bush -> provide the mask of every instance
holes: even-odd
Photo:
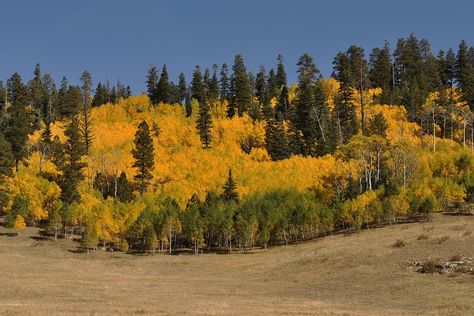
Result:
[[[420,270],[418,270],[418,272],[425,273],[434,273],[439,271],[439,264],[437,261],[433,260],[427,260],[422,266]]]
[[[119,245],[119,250],[123,252],[128,252],[129,248],[129,246],[128,242],[124,239],[122,240],[121,241]]]
[[[443,236],[437,239],[436,242],[437,244],[441,244],[448,240],[449,238],[449,236],[445,236],[447,235]]]
[[[451,256],[449,260],[450,261],[460,261],[462,260],[462,256],[458,254]]]
[[[395,243],[394,242],[393,247],[398,248],[404,247],[408,244],[403,240],[399,239],[397,239]]]
[[[425,234],[422,234],[418,236],[417,240],[425,240],[429,239],[429,236]]]

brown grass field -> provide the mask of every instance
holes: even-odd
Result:
[[[474,315],[474,275],[453,273],[444,275],[416,273],[409,261],[423,261],[432,258],[446,261],[454,255],[474,257],[474,232],[474,217],[452,217],[437,215],[432,222],[397,225],[365,231],[347,236],[337,235],[311,242],[254,251],[248,254],[156,255],[140,256],[98,251],[90,254],[69,252],[78,245],[70,240],[49,241],[33,239],[38,230],[31,228],[21,231],[18,237],[9,237],[7,229],[0,227],[0,315],[133,315],[168,314],[239,315],[311,314],[320,315]],[[397,248],[393,246],[397,239],[405,240],[406,246]]]

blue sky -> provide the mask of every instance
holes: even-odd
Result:
[[[299,56],[306,52],[313,56],[316,64],[325,77],[331,74],[332,59],[338,51],[347,49],[348,45],[355,44],[365,47],[367,55],[373,47],[380,46],[387,40],[393,45],[399,37],[406,37],[412,31],[420,38],[429,39],[435,52],[440,48],[457,47],[461,39],[467,40],[470,45],[474,45],[474,1],[359,0],[319,1],[241,0],[237,1],[209,0],[156,1],[148,0],[94,0],[69,1],[59,0],[1,0],[0,8],[0,80],[4,80],[17,70],[25,79],[30,77],[36,62],[40,62],[43,72],[51,73],[58,83],[65,74],[73,83],[77,82],[82,71],[86,69],[92,73],[94,82],[119,79],[132,87],[134,94],[145,90],[145,76],[147,68],[153,63],[159,67],[165,63],[173,81],[182,70],[189,78],[194,66],[211,67],[213,63],[220,65],[225,61],[231,66],[235,53],[243,54],[249,70],[256,71],[261,63],[268,69],[274,65],[276,56],[280,53],[284,56],[290,83],[296,80],[296,63]]]

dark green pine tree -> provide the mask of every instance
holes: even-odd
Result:
[[[274,161],[286,159],[290,157],[291,155],[288,138],[281,115],[278,120],[272,119],[267,122],[265,133],[266,148],[269,155]]]
[[[293,119],[293,123],[297,130],[300,130],[303,134],[305,146],[304,151],[304,155],[316,155],[317,131],[317,127],[318,127],[314,113],[316,107],[315,100],[314,88],[316,80],[316,77],[319,71],[315,65],[311,56],[307,54],[303,54],[300,58],[297,64],[298,68],[298,92],[295,110],[295,115]]]
[[[57,108],[55,108],[55,100],[57,96],[57,91],[55,83],[53,77],[49,74],[43,75],[41,80],[43,89],[42,113],[43,122],[50,122],[55,121],[57,113]]]
[[[7,126],[5,134],[6,139],[10,142],[15,160],[15,169],[18,173],[19,163],[22,161],[28,156],[28,141],[29,135],[32,131],[30,114],[27,110],[26,107],[28,100],[28,90],[22,82],[21,76],[16,72],[8,81],[8,99],[11,104],[8,110],[8,115]]]
[[[126,173],[123,171],[120,175],[117,181],[117,198],[122,202],[126,203],[132,201],[134,197],[133,196],[133,188],[132,184],[128,181]]]
[[[244,112],[248,112],[252,98],[251,87],[250,89],[249,79],[244,61],[241,55],[239,54],[235,56],[233,68],[232,83],[232,93],[233,103],[237,108],[237,112],[239,116],[242,116]]]
[[[369,59],[370,70],[369,71],[369,79],[371,83],[372,87],[377,88],[378,87],[382,89],[382,95],[379,101],[383,104],[392,103],[391,97],[392,83],[392,63],[390,54],[390,50],[388,42],[384,42],[386,43],[382,49],[378,48],[373,49]]]
[[[258,99],[260,104],[265,104],[266,102],[267,91],[266,86],[266,73],[265,68],[262,64],[259,69],[259,71],[256,76],[255,85],[255,94]]]
[[[160,102],[165,103],[169,103],[170,101],[170,86],[169,77],[167,71],[166,65],[163,65],[163,66],[159,82],[158,82],[156,91],[158,104]]]
[[[223,100],[228,100],[230,96],[230,86],[228,72],[228,67],[226,63],[225,63],[221,66],[220,79],[220,99]]]
[[[277,62],[278,60],[276,75],[275,80],[277,88],[280,90],[287,86],[287,76],[283,62],[283,57],[280,53],[277,57]]]
[[[33,75],[33,79],[28,83],[29,89],[29,95],[30,93],[29,100],[31,101],[33,118],[33,126],[37,129],[40,125],[41,120],[43,119],[42,115],[43,109],[43,104],[45,92],[42,84],[41,77],[41,70],[40,65],[41,64],[37,63],[34,70]]]
[[[380,137],[386,138],[386,133],[389,127],[387,122],[384,117],[384,115],[380,112],[375,115],[369,120],[368,125],[367,132],[368,136],[375,135],[382,136]]]
[[[267,97],[270,101],[273,98],[278,98],[279,94],[279,89],[277,85],[277,82],[275,73],[274,69],[270,69],[267,80]]]
[[[277,70],[275,78],[275,82],[279,93],[278,92],[276,111],[282,113],[285,118],[289,107],[289,97],[287,83],[287,76],[283,62],[283,56],[278,54],[277,59],[278,63],[277,66]]]
[[[208,68],[206,68],[204,73],[203,80],[204,99],[209,100],[211,100],[210,94],[210,90],[211,82],[210,72]]]
[[[156,66],[151,66],[148,71],[146,83],[147,87],[147,93],[149,97],[152,104],[153,105],[159,104],[158,103],[157,89],[158,83],[158,72]]]
[[[92,106],[95,107],[105,104],[110,101],[110,93],[107,88],[106,86],[102,85],[103,84],[99,82],[95,91],[95,94],[92,102]]]
[[[12,150],[11,145],[6,139],[2,133],[0,131],[0,185],[6,177],[11,177],[13,174],[13,169],[15,166],[15,158],[14,158]]]
[[[185,100],[185,116],[187,117],[191,117],[192,113],[192,103],[191,90],[192,89],[188,88],[186,93]]]
[[[200,104],[204,99],[204,91],[202,73],[201,74],[200,66],[197,65],[193,73],[193,78],[191,84],[191,98],[197,100]]]
[[[85,145],[83,142],[83,138],[80,131],[78,119],[72,119],[68,125],[64,133],[66,137],[66,141],[62,148],[63,152],[61,156],[61,160],[57,162],[57,166],[61,173],[59,184],[61,191],[61,200],[67,205],[80,200],[80,194],[78,191],[78,184],[85,178],[81,169],[87,165],[81,160],[86,151]]]
[[[210,146],[212,139],[211,128],[212,130],[212,119],[210,111],[210,107],[207,101],[205,100],[199,104],[199,115],[197,121],[196,127],[198,131],[200,138],[202,144],[205,149],[210,148]]]
[[[217,75],[218,66],[215,63],[213,66],[213,72],[212,77],[210,80],[208,89],[209,93],[209,98],[212,100],[217,100],[219,97],[219,81]]]
[[[463,94],[465,100],[470,103],[472,109],[474,106],[474,61],[469,56],[469,48],[466,42],[463,40],[459,45],[457,56],[456,65],[456,81]]]
[[[333,62],[336,78],[340,83],[340,87],[337,95],[335,99],[335,105],[334,109],[338,132],[338,144],[344,144],[348,142],[352,136],[356,134],[358,130],[352,89],[353,83],[353,79],[349,57],[344,53],[338,53]]]
[[[80,129],[83,136],[86,153],[87,155],[90,151],[92,146],[93,139],[92,116],[91,102],[92,103],[91,97],[92,83],[92,79],[90,74],[87,70],[82,73],[80,80],[81,82],[82,104],[80,114]]]
[[[153,177],[151,172],[154,168],[154,150],[152,136],[151,138],[149,127],[146,121],[142,121],[138,127],[137,131],[135,134],[135,141],[134,139],[135,148],[131,151],[132,155],[135,160],[133,167],[137,169],[137,172],[134,178],[137,182],[139,191],[142,195],[144,193],[149,185],[151,180]]]
[[[447,53],[446,55],[444,72],[445,84],[448,87],[453,87],[454,85],[455,80],[456,76],[456,56],[453,50],[453,49],[450,48]]]
[[[239,195],[237,191],[237,187],[236,183],[233,178],[231,169],[229,169],[228,174],[228,176],[225,184],[223,188],[223,192],[222,197],[225,201],[233,201],[236,203],[240,202],[239,201]]]
[[[187,85],[184,73],[180,73],[179,78],[178,84],[178,88],[179,94],[178,92],[179,103],[182,104],[183,104],[186,98],[187,92]]]

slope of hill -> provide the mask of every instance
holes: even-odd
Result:
[[[474,275],[453,273],[445,275],[416,273],[410,262],[432,259],[447,261],[451,256],[474,257],[474,217],[450,217],[437,215],[432,222],[389,226],[346,236],[338,235],[311,242],[254,251],[247,254],[223,255],[214,254],[200,255],[162,255],[138,256],[98,251],[92,254],[79,254],[68,251],[75,249],[75,243],[69,240],[52,241],[31,238],[38,233],[33,227],[20,232],[18,237],[8,237],[6,228],[0,228],[0,315],[92,314],[96,315],[163,314],[235,314],[239,315],[258,314],[381,315],[473,315],[472,295],[474,288]],[[399,238],[407,243],[406,247],[396,248],[392,245]],[[419,235],[426,235],[427,239],[419,239]]]

